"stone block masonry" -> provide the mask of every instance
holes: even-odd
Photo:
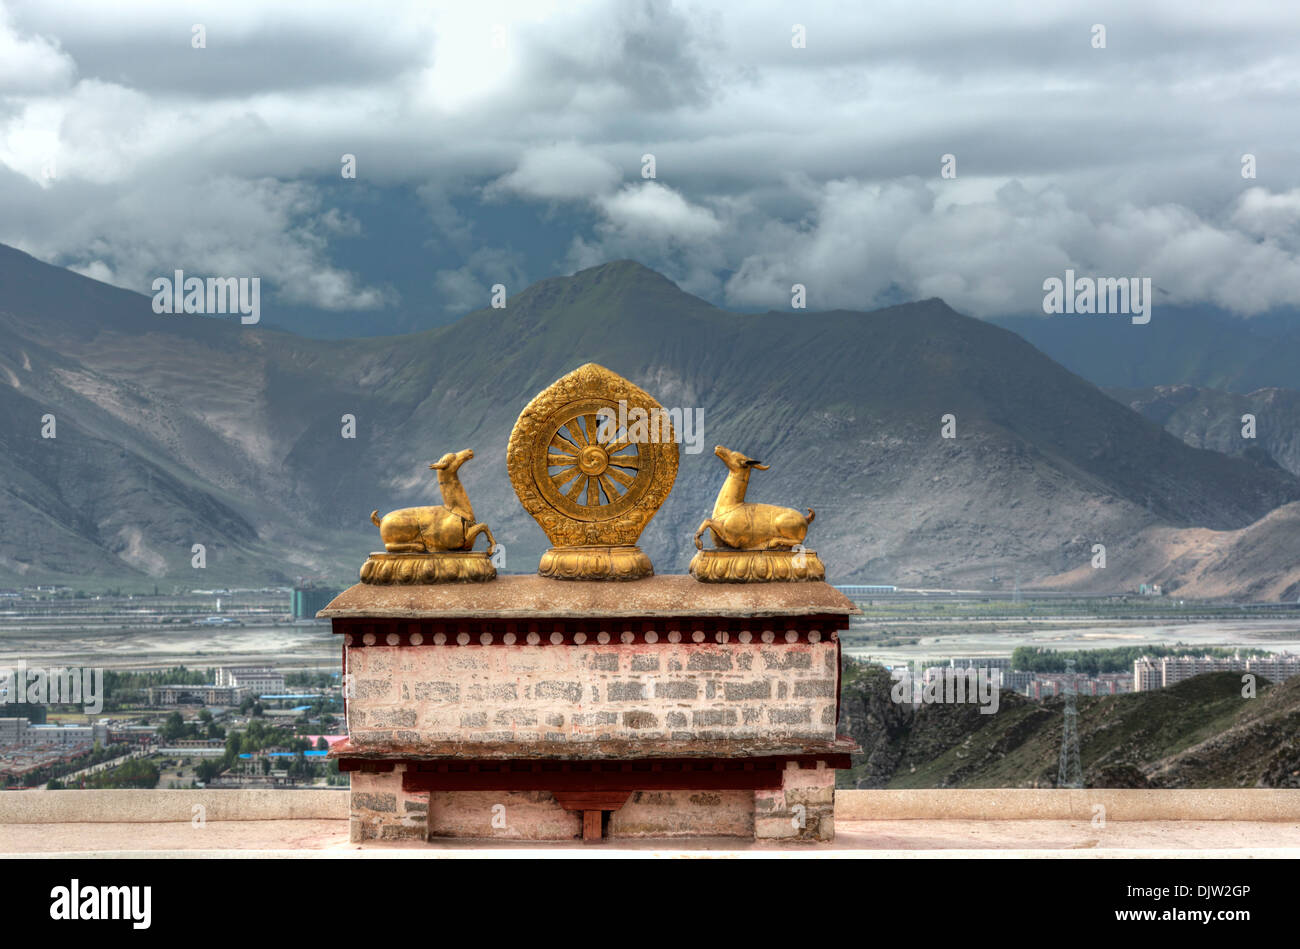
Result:
[[[351,744],[360,751],[411,750],[423,744],[450,742],[545,742],[549,744],[628,740],[708,741],[759,738],[780,741],[832,741],[835,737],[838,678],[838,644],[825,641],[790,643],[675,644],[528,646],[374,646],[348,649],[348,669],[354,689],[347,709]]]
[[[760,840],[829,841],[834,839],[834,800],[835,769],[820,766],[814,769],[803,769],[791,763],[785,770],[781,790],[759,790],[754,792],[754,838]]]
[[[354,773],[351,777],[350,841],[355,842],[377,839],[427,839],[428,793],[411,793],[402,790],[400,779],[395,781],[393,773]]]

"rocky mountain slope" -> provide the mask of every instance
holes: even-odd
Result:
[[[1217,673],[1193,678],[1168,689],[1117,696],[1077,696],[1080,750],[1085,786],[1187,788],[1300,787],[1300,677],[1275,685],[1257,681],[1257,696],[1243,699],[1241,677],[1234,673]],[[1055,787],[1063,718],[1063,699],[1037,702],[1003,691],[996,714],[981,714],[975,705],[938,704],[911,706],[892,702],[889,674],[883,667],[846,661],[842,691],[841,730],[847,730],[864,749],[849,774],[841,773],[842,787],[905,788]]]
[[[1135,589],[1140,583],[1160,583],[1164,593],[1185,597],[1261,601],[1295,601],[1300,595],[1300,503],[1284,505],[1245,529],[1223,531],[1195,528],[1148,527],[1122,544],[1108,546],[1106,569],[1095,569],[1087,565],[1034,581],[1036,587],[1072,590],[1081,593],[1104,593],[1116,589]]]
[[[1186,385],[1161,385],[1147,388],[1106,388],[1106,392],[1190,445],[1248,459],[1260,464],[1276,463],[1293,474],[1300,474],[1300,391],[1274,387],[1243,393]],[[1255,419],[1254,438],[1245,437],[1242,418],[1252,414]]]
[[[583,362],[596,361],[642,385],[666,406],[703,410],[703,454],[682,454],[676,487],[641,541],[661,573],[685,570],[694,529],[710,509],[726,471],[710,449],[719,442],[772,464],[751,481],[750,499],[816,508],[819,516],[808,541],[826,559],[834,581],[881,580],[905,584],[973,583],[1018,569],[1027,580],[1060,574],[1087,562],[1092,542],[1135,545],[1147,528],[1241,530],[1300,495],[1300,481],[1288,472],[1188,446],[1000,328],[959,315],[937,299],[872,312],[732,314],[684,293],[667,279],[627,260],[534,284],[500,309],[476,310],[452,325],[404,337],[311,340],[226,318],[153,315],[148,301],[0,247],[0,538],[0,583],[108,578],[191,585],[314,576],[347,581],[378,540],[368,512],[439,501],[426,464],[446,451],[473,446],[477,457],[460,472],[477,512],[506,546],[506,570],[531,572],[547,541],[513,496],[504,467],[505,443],[518,412],[542,388]],[[207,547],[208,567],[201,581],[190,565],[194,542]],[[57,417],[57,439],[40,437],[45,414]],[[956,438],[941,438],[942,416],[955,416]],[[343,416],[355,417],[356,438],[343,438]]]

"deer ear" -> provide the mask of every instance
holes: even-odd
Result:
[[[749,464],[750,466],[759,470],[768,470],[771,466],[755,461],[750,461]]]

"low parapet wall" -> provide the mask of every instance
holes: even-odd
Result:
[[[1270,789],[1121,790],[1117,789],[923,789],[914,790],[845,790],[836,792],[835,813],[837,821],[862,820],[1092,820],[1099,817],[1111,821],[1154,821],[1161,820],[1300,821],[1300,790]]]
[[[1109,821],[1207,820],[1300,822],[1300,790],[1247,789],[1177,790],[944,789],[940,790],[839,790],[835,796],[836,821],[905,820],[1091,820],[1100,816]],[[348,788],[289,790],[41,790],[0,792],[0,824],[190,822],[200,817],[206,821],[324,819],[349,819]]]
[[[204,821],[236,821],[315,819],[349,819],[348,788],[344,786],[336,789],[237,789],[203,790],[170,789],[160,790],[36,790],[0,792],[0,824],[79,823],[137,823],[190,822],[201,817]]]

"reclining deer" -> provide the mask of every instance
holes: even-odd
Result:
[[[729,473],[719,493],[711,517],[703,521],[694,536],[695,547],[703,549],[701,538],[705,530],[711,530],[716,546],[734,549],[789,549],[802,544],[816,513],[810,508],[806,516],[793,509],[765,504],[748,503],[744,501],[750,474],[753,469],[767,470],[769,466],[719,445],[714,452],[727,466]]]
[[[444,504],[440,506],[427,506],[401,509],[390,512],[380,520],[377,509],[371,513],[371,521],[379,527],[386,551],[391,553],[430,552],[472,549],[475,539],[481,534],[486,534],[491,552],[497,545],[486,523],[477,523],[466,492],[459,480],[458,469],[474,456],[472,448],[456,453],[448,453],[428,468],[437,471],[437,477]]]

